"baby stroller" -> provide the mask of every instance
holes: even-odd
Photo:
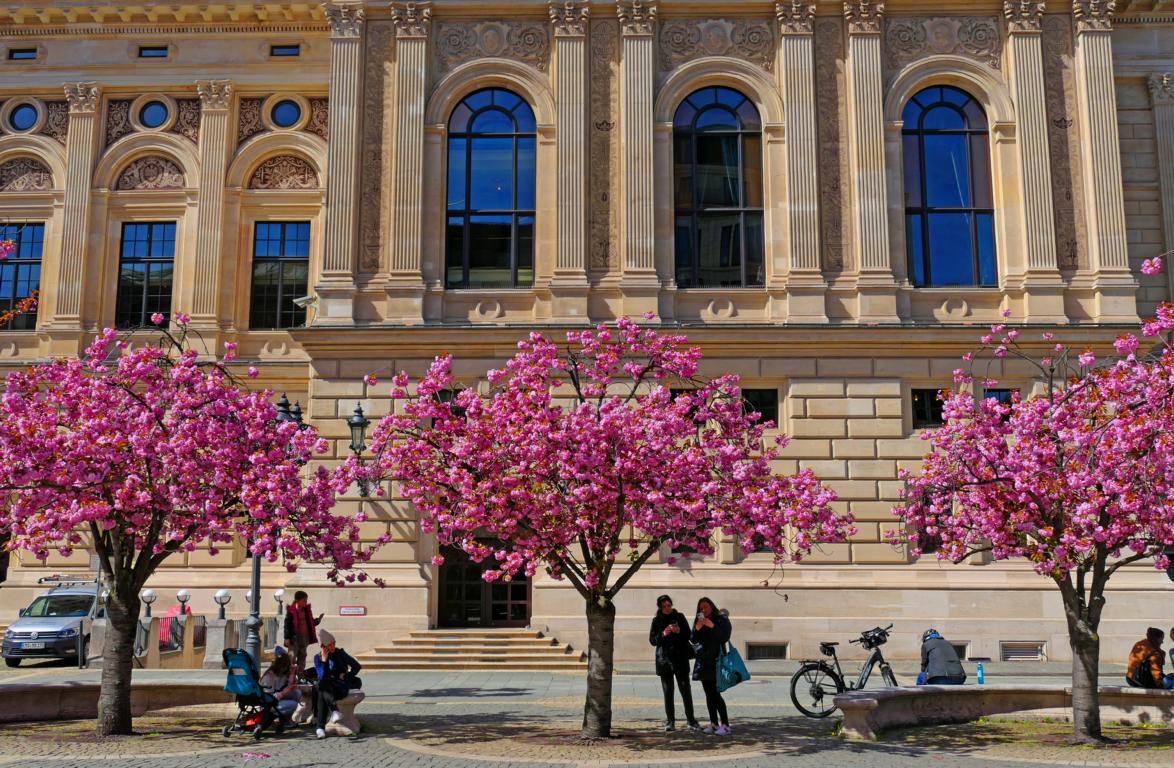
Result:
[[[235,732],[250,733],[259,740],[265,728],[276,722],[275,733],[283,733],[285,723],[279,712],[276,698],[262,689],[251,657],[243,649],[225,649],[222,654],[228,673],[224,691],[234,694],[239,711],[233,723],[223,727],[222,732],[226,738]]]

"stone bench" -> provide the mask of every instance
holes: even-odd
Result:
[[[843,713],[842,736],[854,740],[874,740],[885,729],[913,726],[965,723],[984,717],[1014,714],[1024,718],[1071,717],[1072,687],[963,685],[959,686],[929,686],[869,689],[841,694],[835,697],[835,703]],[[1103,686],[1100,690],[1100,708],[1102,719],[1108,722],[1171,724],[1174,720],[1174,691]]]
[[[338,721],[333,723],[328,723],[325,729],[329,735],[340,736],[354,736],[359,734],[361,730],[361,725],[355,713],[355,707],[365,699],[365,693],[360,690],[349,691],[345,698],[336,702],[340,717]],[[313,685],[301,685],[302,698],[292,717],[293,722],[300,724],[307,724],[313,718]]]
[[[39,683],[35,684],[0,684],[0,694],[5,705],[0,708],[0,723],[31,722],[96,718],[100,687],[98,683]],[[147,712],[179,707],[207,704],[226,704],[234,701],[234,697],[223,690],[223,682],[133,682],[131,690],[131,713],[137,717]]]

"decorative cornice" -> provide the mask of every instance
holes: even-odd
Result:
[[[228,80],[201,80],[196,82],[196,87],[201,103],[201,108],[208,110],[226,110],[230,107],[233,88],[233,83]]]
[[[1042,27],[1042,18],[1046,3],[1042,0],[1004,0],[1004,15],[1007,21],[1009,33],[1021,32],[1040,32]]]
[[[657,15],[657,0],[618,0],[617,5],[617,13],[624,35],[652,35]]]
[[[395,25],[397,38],[424,38],[428,37],[432,16],[431,3],[425,0],[417,2],[393,2],[391,6],[392,19]]]
[[[1155,107],[1159,105],[1167,105],[1174,106],[1174,72],[1169,72],[1165,73],[1152,73],[1147,80],[1152,102]]]
[[[587,0],[551,0],[549,4],[549,12],[555,36],[586,36],[589,11]]]
[[[813,35],[813,22],[817,3],[806,0],[780,0],[775,3],[775,11],[778,22],[780,33],[786,35]]]
[[[1076,23],[1077,32],[1100,31],[1108,31],[1112,29],[1112,18],[1116,10],[1117,0],[1073,0],[1073,13]]]
[[[69,103],[69,113],[79,114],[92,113],[96,112],[100,96],[100,90],[96,82],[65,83],[64,88],[65,95]]]
[[[332,37],[341,38],[357,38],[361,36],[365,19],[365,10],[358,5],[327,3],[324,9],[325,14],[329,23]]]
[[[848,34],[881,34],[885,7],[884,1],[872,0],[844,0],[843,10],[848,26]]]

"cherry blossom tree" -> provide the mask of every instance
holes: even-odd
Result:
[[[361,546],[355,518],[330,514],[334,498],[325,467],[304,478],[303,465],[326,446],[313,430],[279,420],[269,391],[248,391],[228,370],[236,345],[228,342],[222,360],[204,360],[189,346],[185,315],[176,313],[177,332],[160,330],[160,341],[133,347],[109,328],[99,335],[80,358],[60,359],[8,375],[0,407],[0,538],[9,537],[7,548],[24,550],[42,561],[54,550],[66,556],[77,548],[93,549],[110,592],[106,607],[109,629],[104,651],[97,725],[98,735],[132,733],[130,692],[134,641],[140,608],[139,593],[150,576],[170,557],[207,545],[211,553],[236,541],[250,541],[252,554],[273,561],[282,558],[292,570],[299,560],[332,564],[331,579],[354,578],[353,567],[370,557],[371,549]]]
[[[407,374],[395,375],[391,392],[396,408],[373,430],[374,461],[363,466],[353,459],[339,471],[336,490],[356,480],[394,481],[419,511],[424,531],[435,531],[439,544],[461,548],[476,562],[490,561],[484,579],[509,581],[520,574],[532,576],[540,569],[571,584],[584,600],[588,629],[589,678],[581,732],[584,739],[610,736],[615,598],[641,567],[665,547],[687,547],[706,555],[714,553],[714,537],[723,532],[735,536],[748,551],[771,550],[779,561],[797,561],[819,541],[841,541],[850,530],[850,517],[835,515],[830,506],[835,497],[807,469],[793,476],[777,475],[771,465],[785,439],[764,446],[764,422],[744,405],[736,375],[703,382],[695,379],[702,354],[682,336],[661,335],[622,317],[615,326],[568,333],[564,350],[535,332],[522,342],[504,368],[488,371],[489,392],[456,387],[449,356],[437,358],[410,395]],[[674,395],[669,385],[689,388]]]
[[[1161,337],[1174,328],[1174,305],[1164,304],[1141,331],[1151,353],[1142,353],[1142,339],[1130,334],[1117,338],[1114,357],[1099,361],[1091,350],[1076,350],[1044,333],[1042,348],[1019,341],[1019,331],[995,324],[978,353],[965,356],[971,366],[955,371],[955,389],[943,393],[945,425],[925,433],[934,451],[925,457],[920,476],[908,476],[904,503],[893,511],[908,524],[910,541],[940,540],[937,558],[957,562],[986,551],[996,560],[1025,558],[1037,573],[1054,581],[1062,597],[1073,658],[1073,737],[1080,742],[1102,741],[1098,694],[1099,630],[1108,582],[1119,569],[1149,559],[1161,570],[1169,566],[1167,551],[1174,547],[1174,348]],[[993,359],[1029,360],[1040,376],[1036,394],[1001,403],[994,398],[974,399],[972,384],[993,385],[982,373],[982,364]],[[1146,262],[1147,274],[1161,269],[1159,260]]]

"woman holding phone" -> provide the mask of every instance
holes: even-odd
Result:
[[[722,648],[730,640],[732,629],[729,620],[718,609],[711,599],[704,597],[698,601],[696,618],[691,636],[697,655],[693,677],[701,682],[704,691],[711,724],[702,728],[703,732],[726,736],[731,734],[726,705],[717,687],[717,667]]]
[[[666,716],[665,732],[675,731],[674,681],[681,696],[689,729],[699,729],[700,725],[695,719],[689,674],[689,661],[694,655],[690,639],[690,629],[686,616],[674,609],[671,596],[661,595],[657,600],[658,610],[652,621],[649,636],[650,644],[655,646],[655,668],[662,684]]]

